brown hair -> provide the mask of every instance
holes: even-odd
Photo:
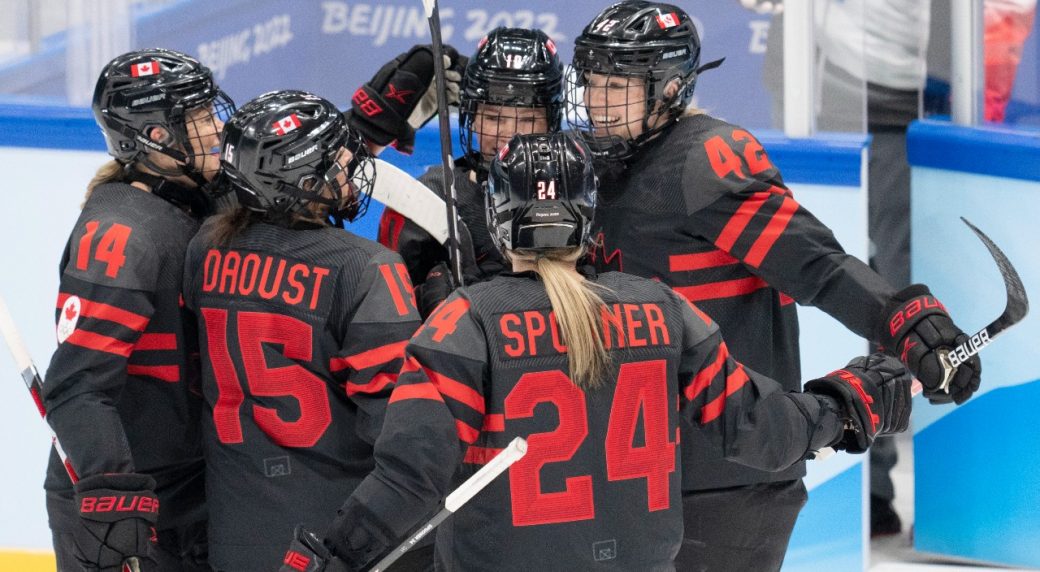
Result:
[[[602,341],[601,311],[605,304],[599,292],[606,289],[575,273],[575,264],[585,251],[581,248],[562,248],[541,253],[509,252],[509,256],[514,260],[532,262],[536,272],[543,281],[568,354],[570,377],[577,386],[586,389],[600,386],[611,361]]]
[[[217,246],[225,247],[230,245],[231,241],[248,227],[255,219],[252,212],[244,206],[236,206],[236,207],[224,210],[214,216],[214,221],[208,235],[209,241]]]

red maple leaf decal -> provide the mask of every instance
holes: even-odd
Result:
[[[69,320],[75,319],[78,313],[76,307],[73,305],[68,305],[64,311],[66,319]]]
[[[388,90],[384,96],[390,99],[393,99],[404,105],[408,103],[405,99],[405,96],[415,93],[415,90],[399,90],[391,84],[388,84]]]
[[[605,272],[615,270],[623,273],[623,257],[620,249],[614,248],[608,255],[604,234],[601,232],[596,235],[591,249],[588,254],[589,259],[595,266],[598,272]]]

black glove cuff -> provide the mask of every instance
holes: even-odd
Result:
[[[915,325],[925,318],[932,315],[949,315],[942,303],[931,294],[926,285],[916,284],[908,287],[895,294],[889,301],[883,314],[885,321],[881,326],[877,338],[885,350],[892,352],[899,348],[899,343],[908,332],[912,331]]]
[[[845,412],[839,402],[830,396],[812,392],[807,392],[815,398],[820,404],[820,410],[819,419],[810,438],[809,451],[818,451],[826,447],[838,448],[844,435]]]
[[[131,474],[120,474],[96,475],[80,480],[75,486],[77,507],[82,518],[100,522],[114,522],[129,518],[140,518],[156,524],[159,510],[159,501],[154,492],[155,482],[149,475]]]

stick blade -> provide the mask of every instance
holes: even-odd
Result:
[[[964,217],[959,218],[971,229],[987,248],[998,267],[1004,281],[1007,293],[1007,301],[1005,309],[1001,316],[986,328],[991,338],[1000,332],[1022,320],[1028,312],[1029,306],[1028,297],[1020,277],[1013,265],[1000,248],[982,231]]]

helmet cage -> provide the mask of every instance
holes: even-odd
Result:
[[[205,184],[217,171],[204,171],[200,165],[202,157],[211,153],[212,149],[206,149],[199,137],[190,135],[188,125],[193,121],[226,121],[235,110],[234,102],[214,84],[210,70],[191,57],[171,50],[151,49],[128,53],[110,62],[100,76],[94,95],[93,108],[96,119],[104,134],[110,155],[126,164],[140,162],[164,176],[187,176],[200,185]],[[180,163],[176,169],[161,168],[148,158],[149,151],[165,154]],[[153,73],[134,76],[134,70],[142,64],[158,66]],[[167,138],[157,141],[150,138],[154,128],[162,128],[169,134]],[[200,108],[209,110],[204,119],[188,119],[191,113]],[[209,131],[205,126],[198,126],[194,132],[220,133],[219,126],[215,123]]]
[[[563,66],[556,54],[556,46],[546,34],[539,30],[500,27],[493,30],[481,41],[476,52],[467,65],[462,81],[460,99],[460,142],[467,155],[475,160],[479,168],[486,169],[496,152],[481,153],[480,141],[508,139],[518,132],[535,133],[534,118],[520,117],[522,109],[544,109],[546,125],[537,131],[559,131],[564,105],[563,80]],[[500,107],[500,117],[513,112],[516,126],[513,132],[498,134],[498,122],[479,121],[478,114],[482,105]],[[521,128],[525,122],[532,123],[526,130]],[[490,131],[488,123],[492,123],[495,131]]]

